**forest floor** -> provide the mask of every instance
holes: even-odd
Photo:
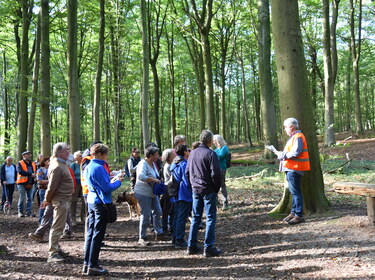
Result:
[[[219,207],[216,235],[216,245],[225,251],[222,256],[215,258],[205,258],[201,255],[188,256],[184,250],[174,249],[169,242],[155,242],[147,248],[137,246],[137,231],[139,222],[137,218],[129,219],[127,208],[124,204],[118,206],[120,220],[108,226],[109,237],[105,238],[105,245],[102,249],[100,257],[101,265],[109,269],[110,275],[102,279],[304,279],[375,279],[375,228],[368,224],[365,197],[337,194],[331,191],[330,182],[354,180],[370,182],[374,183],[374,150],[375,139],[353,139],[343,142],[332,148],[321,150],[326,159],[322,165],[324,169],[329,170],[340,165],[348,152],[353,163],[338,174],[325,174],[326,194],[331,204],[331,211],[319,216],[308,216],[305,223],[293,226],[272,218],[267,213],[279,202],[282,192],[282,175],[278,173],[276,165],[234,166],[229,169],[227,182],[230,202],[230,208],[223,212]],[[37,228],[37,218],[18,218],[14,212],[6,216],[0,212],[0,279],[84,279],[89,277],[81,275],[84,236],[82,223],[74,228],[74,235],[72,239],[60,241],[62,248],[71,254],[64,264],[47,264],[48,243],[37,243],[28,239],[28,234]],[[242,156],[257,158],[261,157],[262,148],[246,149],[242,146],[232,146],[234,158]],[[245,178],[265,168],[269,169],[266,177]],[[199,237],[202,241],[204,231],[200,231]],[[340,135],[341,140],[348,136]]]

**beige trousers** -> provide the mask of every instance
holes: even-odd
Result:
[[[67,218],[69,208],[70,204],[69,201],[53,201],[52,199],[53,211],[53,220],[49,236],[49,254],[50,256],[58,252],[59,248],[59,240],[63,232]]]

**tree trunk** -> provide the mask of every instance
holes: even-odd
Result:
[[[241,82],[242,94],[242,98],[244,115],[243,116],[245,124],[245,138],[249,147],[253,147],[253,146],[250,133],[250,122],[248,110],[247,96],[246,89],[246,83],[244,66],[242,54],[242,50],[241,49],[241,53],[238,58],[240,65],[242,78]]]
[[[45,156],[51,156],[51,131],[50,108],[50,53],[49,30],[49,0],[42,0],[41,19],[41,95],[40,101],[41,121],[41,153]]]
[[[141,99],[142,105],[142,123],[143,141],[143,145],[145,148],[150,141],[149,133],[148,114],[149,90],[149,44],[148,40],[147,11],[146,0],[140,0],[141,16],[142,25],[141,26],[142,36],[143,58],[143,66],[142,89]]]
[[[207,121],[207,125],[208,129],[212,131],[215,135],[216,131],[216,124],[214,106],[213,80],[212,67],[211,55],[210,44],[208,34],[202,34],[202,39],[203,43],[202,46],[204,66],[205,88],[205,100]]]
[[[261,104],[261,113],[263,121],[263,129],[264,145],[274,145],[278,150],[278,144],[276,124],[276,117],[275,102],[272,87],[271,64],[270,65],[271,53],[270,19],[269,4],[269,0],[262,0],[258,2],[258,10],[259,30],[258,36],[259,66],[259,80]],[[273,157],[272,152],[265,148],[264,151],[264,157],[269,158]]]
[[[67,50],[68,78],[68,85],[69,107],[69,137],[71,149],[73,152],[81,149],[81,145],[80,143],[81,137],[80,120],[80,96],[78,78],[77,46],[77,32],[78,28],[77,21],[77,11],[78,5],[77,0],[68,0],[67,14],[68,18],[67,31],[68,31]]]
[[[100,111],[101,89],[101,83],[103,64],[104,53],[105,41],[104,35],[105,31],[105,0],[100,0],[100,20],[99,41],[99,45],[98,62],[96,72],[95,84],[94,103],[94,113],[93,111],[94,119],[94,141],[97,141],[101,139],[100,126]]]
[[[20,79],[19,102],[18,129],[17,137],[18,139],[18,149],[17,156],[20,161],[21,157],[21,153],[26,150],[27,135],[28,123],[28,114],[27,110],[28,98],[28,86],[29,64],[29,41],[29,33],[28,35],[31,19],[32,14],[33,0],[30,4],[28,0],[21,0],[22,20],[22,32],[20,61]]]
[[[355,8],[353,4],[353,0],[350,0],[350,21],[351,43],[351,48],[353,68],[354,82],[353,86],[354,86],[355,115],[356,125],[356,132],[359,134],[363,134],[362,118],[362,114],[360,98],[359,77],[359,63],[361,51],[361,32],[362,10],[362,0],[359,0],[359,5],[358,28],[358,38],[356,41],[355,34],[355,19],[354,21],[355,13]],[[357,40],[358,46],[356,43]]]
[[[325,125],[325,145],[330,146],[335,145],[334,121],[334,88],[332,72],[331,47],[330,24],[329,20],[330,16],[329,7],[329,0],[323,0],[323,49],[324,71],[324,80],[325,90],[324,94],[325,102],[325,119],[324,117]]]
[[[300,27],[298,8],[298,2],[293,0],[271,0],[272,6],[272,18],[275,50],[280,99],[280,113],[283,120],[290,117],[294,117],[298,119],[301,127],[306,137],[309,150],[309,155],[311,167],[311,171],[305,173],[302,179],[302,190],[304,198],[305,210],[306,214],[321,213],[329,210],[329,203],[325,196],[324,189],[323,178],[320,163],[318,145],[316,134],[315,121],[313,116],[312,103],[308,91],[308,84],[307,73]],[[291,209],[285,206],[285,202],[286,198],[283,198],[278,206],[273,209],[270,214],[276,215],[280,213],[288,213]]]
[[[173,146],[173,140],[176,135],[177,135],[176,128],[176,115],[175,94],[175,78],[174,57],[174,39],[173,26],[171,32],[171,36],[169,39],[168,32],[166,33],[168,50],[168,60],[169,64],[168,66],[170,82],[171,106],[171,146]]]
[[[2,77],[2,81],[1,81],[4,86],[3,91],[3,96],[4,116],[4,158],[9,155],[9,146],[8,146],[10,142],[10,134],[9,127],[10,129],[9,106],[8,94],[7,77],[7,63],[5,50],[4,49],[3,56],[3,66]]]
[[[32,97],[30,109],[30,114],[28,126],[27,141],[27,148],[33,155],[34,149],[34,132],[35,122],[36,108],[38,89],[39,68],[40,62],[41,29],[41,14],[39,14],[38,19],[37,25],[37,29],[35,41],[35,56],[33,73],[32,86]]]

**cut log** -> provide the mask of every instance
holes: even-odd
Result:
[[[350,194],[365,196],[366,196],[366,198],[368,218],[371,225],[375,226],[375,186],[374,184],[370,184],[353,182],[338,182],[333,184],[333,188],[335,192],[339,193]]]
[[[375,186],[374,184],[370,184],[353,182],[338,182],[333,184],[333,188],[335,192],[339,193],[350,194],[366,196],[371,197],[375,197]]]

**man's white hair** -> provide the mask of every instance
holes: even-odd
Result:
[[[297,119],[293,118],[289,118],[284,121],[284,126],[292,126],[296,129],[300,128],[299,127],[299,124]]]
[[[69,148],[69,147],[66,143],[62,142],[60,142],[55,144],[54,143],[52,154],[53,157],[59,157],[60,154],[62,150]]]

